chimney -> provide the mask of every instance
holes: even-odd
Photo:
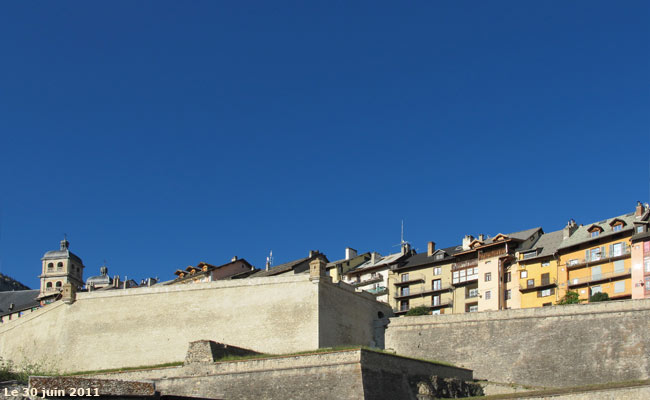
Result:
[[[428,257],[431,257],[435,251],[435,242],[431,241],[429,242],[428,243],[428,249],[427,253]]]
[[[269,257],[267,257],[265,267],[265,271],[268,271],[270,266],[270,261]]]
[[[378,254],[376,252],[372,252],[371,255],[371,264],[375,264],[377,262],[377,258]]]
[[[485,235],[483,234],[479,234],[478,236],[478,240],[482,242],[486,241],[485,240]]]
[[[9,305],[9,311],[12,311],[14,309],[15,305],[16,304],[12,303]]]
[[[567,240],[576,230],[578,227],[574,220],[570,219],[567,224],[563,229],[563,240]]]
[[[635,215],[636,217],[640,217],[642,216],[644,212],[644,208],[643,204],[639,201],[637,201],[637,207],[636,205]]]
[[[469,235],[465,235],[462,241],[462,246],[463,250],[468,250],[470,249],[469,245],[473,240],[474,239],[473,236]]]
[[[402,255],[406,254],[410,252],[410,244],[406,242],[403,242],[401,246],[401,253]]]
[[[310,269],[310,280],[318,282],[319,281],[327,276],[326,271],[326,263],[321,257],[317,257],[309,263]]]
[[[235,256],[233,258],[232,256],[231,262],[234,262],[238,260],[238,258],[239,257]]]
[[[309,258],[315,257],[314,256],[319,254],[319,251],[317,250],[310,250],[309,253]]]
[[[357,250],[354,249],[349,247],[346,247],[345,252],[345,259],[348,260],[357,256]]]

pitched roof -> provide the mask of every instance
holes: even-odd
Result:
[[[561,230],[543,234],[533,245],[530,250],[537,249],[537,256],[531,257],[519,261],[527,261],[541,258],[549,256],[554,254],[562,243],[563,237],[563,231]]]
[[[408,252],[407,254],[403,254],[399,252],[382,257],[379,253],[376,253],[374,263],[373,261],[371,252],[371,259],[366,261],[363,263],[348,271],[346,274],[360,272],[365,270],[384,267],[388,268],[390,264],[396,263],[397,262],[404,257],[408,257]]]
[[[462,251],[462,246],[458,245],[440,249],[435,251],[432,256],[428,256],[428,253],[422,253],[416,254],[410,257],[406,260],[404,264],[399,266],[398,269],[404,269],[429,264],[440,262],[448,261],[453,258],[453,255],[461,251]],[[435,255],[441,253],[439,252],[444,252],[444,257],[441,259],[435,259]]]
[[[634,223],[636,220],[634,212],[620,216],[614,217],[594,223],[587,224],[580,226],[560,245],[558,249],[564,249],[569,247],[586,243],[594,240],[598,240],[604,237],[611,236],[622,232],[633,231],[634,227]],[[613,231],[610,223],[616,219],[622,220],[625,224],[620,231]],[[592,238],[588,229],[595,225],[600,227],[604,230],[597,236]]]
[[[33,290],[9,291],[0,292],[0,316],[6,315],[20,311],[40,306],[40,304],[36,299],[40,291],[37,289]],[[12,303],[14,305],[12,310],[9,309]]]
[[[311,257],[307,257],[299,259],[282,264],[276,266],[271,268],[267,272],[266,270],[262,270],[250,276],[257,278],[257,277],[272,276],[284,273],[290,271],[304,263],[307,262],[307,263],[318,257],[324,258],[325,262],[330,262],[325,255],[321,253],[316,253]]]
[[[537,231],[543,228],[539,227],[535,227],[537,228],[532,228],[525,230],[520,231],[507,234],[504,235],[508,237],[509,238],[524,241],[528,239],[531,236]],[[494,237],[493,237],[486,240],[484,244],[489,244],[494,242]],[[499,235],[495,235],[495,237],[497,236]]]

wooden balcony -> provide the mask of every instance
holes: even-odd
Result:
[[[615,280],[626,279],[631,277],[631,269],[629,268],[619,272],[612,272],[600,274],[595,274],[590,276],[578,278],[569,279],[568,283],[568,287],[571,288],[596,284],[601,283],[614,281]]]
[[[534,291],[542,290],[554,287],[557,287],[557,279],[534,279],[532,286],[529,282],[524,286],[520,284],[519,287],[519,292],[526,293]]]

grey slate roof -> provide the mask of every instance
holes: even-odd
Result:
[[[523,240],[522,241],[527,239],[537,231],[543,228],[539,227],[535,227],[537,228],[533,228],[525,230],[512,233],[504,234],[504,235],[509,237],[510,238],[514,239]],[[494,242],[494,237],[493,237],[486,240],[484,244],[489,244]]]
[[[580,226],[571,234],[571,236],[560,245],[559,249],[564,249],[569,247],[586,243],[592,241],[596,241],[604,237],[611,236],[622,232],[633,231],[634,227],[634,222],[637,220],[633,212],[627,214],[610,218],[605,220]],[[615,232],[613,231],[611,226],[609,224],[615,219],[622,220],[625,224],[621,231]],[[600,226],[603,230],[597,237],[592,238],[588,229],[594,225]]]
[[[34,290],[8,291],[0,292],[0,316],[6,315],[31,308],[40,306],[40,303],[36,299],[40,291],[36,289]],[[11,311],[9,309],[12,303],[15,305]]]
[[[534,257],[526,258],[525,261],[533,260],[549,256],[554,254],[562,243],[563,235],[563,231],[561,230],[543,234],[533,245],[530,250],[536,249],[538,254]]]
[[[26,290],[29,290],[30,288],[17,281],[10,277],[0,273],[0,291]]]
[[[458,245],[436,250],[433,255],[429,257],[427,253],[422,253],[416,254],[408,258],[404,264],[399,266],[398,269],[402,269],[420,266],[423,265],[442,262],[449,261],[453,256],[455,254],[462,251],[462,245]],[[446,253],[442,259],[438,260],[435,259],[435,255],[441,251]]]
[[[300,264],[306,263],[306,270],[309,268],[308,263],[314,259],[320,257],[324,259],[326,263],[329,261],[325,255],[321,253],[318,253],[313,256],[299,259],[282,264],[276,266],[271,268],[267,271],[265,270],[261,270],[249,276],[257,278],[257,277],[272,276],[284,273],[293,270],[298,267],[304,268],[304,266]]]

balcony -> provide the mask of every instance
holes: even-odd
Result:
[[[623,279],[631,277],[631,269],[629,268],[622,271],[616,272],[616,271],[607,273],[599,274],[594,274],[590,276],[586,277],[569,279],[568,284],[569,288],[582,286],[591,284],[595,284],[599,283],[608,282],[615,280]]]
[[[591,265],[596,265],[611,262],[618,260],[623,259],[630,257],[631,251],[630,246],[626,246],[626,248],[618,254],[610,254],[608,255],[606,251],[594,257],[578,259],[572,263],[570,263],[571,260],[566,264],[567,270],[572,270],[580,268],[587,267]]]
[[[533,281],[532,284],[530,282],[526,282],[526,285],[519,284],[519,291],[524,293],[541,290],[546,289],[553,287],[557,287],[557,279],[529,279],[526,281]]]
[[[452,278],[452,284],[455,286],[462,286],[470,284],[476,282],[478,279],[478,274],[473,274],[471,275],[455,277]]]
[[[364,280],[356,281],[351,282],[350,284],[355,287],[362,286],[383,281],[383,276],[380,274],[373,274],[371,277]]]
[[[388,293],[388,289],[384,286],[379,286],[377,287],[372,289],[368,289],[364,291],[367,292],[376,296],[380,296]]]
[[[447,307],[452,307],[453,305],[453,301],[451,300],[445,300],[435,305],[424,305],[431,310],[434,310]],[[403,315],[407,313],[409,311],[410,307],[403,307],[401,308],[397,308],[393,309],[394,314],[397,315]]]
[[[410,285],[416,283],[421,283],[425,281],[424,277],[423,275],[415,274],[411,274],[406,280],[402,280],[394,282],[395,287],[396,286],[405,286]]]
[[[452,268],[451,266],[452,271],[465,268],[474,267],[478,266],[478,259],[470,259],[472,260],[467,260],[460,262],[452,264]]]
[[[430,295],[449,291],[453,290],[453,286],[448,285],[444,286],[431,286],[418,288],[414,290],[410,289],[408,294],[402,294],[398,292],[394,296],[395,300],[400,300],[414,297]]]

